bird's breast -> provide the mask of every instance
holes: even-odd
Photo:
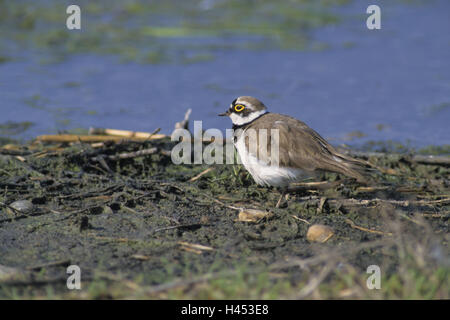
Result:
[[[254,154],[250,153],[245,143],[245,132],[239,135],[234,137],[234,144],[238,152],[242,164],[251,175],[257,184],[261,185],[281,187],[282,186],[287,186],[289,183],[310,175],[302,170],[295,168],[285,167],[273,165],[261,160]]]

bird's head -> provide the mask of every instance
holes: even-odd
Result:
[[[251,122],[260,116],[266,113],[267,109],[265,105],[260,101],[254,97],[246,96],[241,96],[236,99],[231,103],[230,108],[225,112],[218,115],[221,116],[229,116],[231,119],[234,125],[244,125]]]

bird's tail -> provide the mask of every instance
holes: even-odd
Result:
[[[359,183],[368,185],[369,184],[373,184],[371,174],[379,172],[378,171],[375,166],[368,162],[363,160],[353,158],[353,157],[336,152],[334,152],[332,156],[333,158],[333,163],[331,166],[331,171],[343,174],[349,177],[356,179]]]

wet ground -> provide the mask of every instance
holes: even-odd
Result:
[[[257,186],[240,165],[173,165],[167,151],[173,146],[169,140],[96,144],[36,144],[17,146],[3,146],[0,151],[0,298],[253,298],[449,298],[449,215],[450,203],[449,180],[449,156],[427,157],[411,154],[388,154],[358,153],[360,157],[379,167],[382,172],[374,177],[374,185],[364,187],[335,174],[324,174],[316,180],[292,186],[287,200],[275,209],[279,194],[277,190]],[[66,285],[68,265],[81,267],[81,290],[69,290]],[[366,284],[369,265],[378,265],[381,271],[381,289],[369,290]],[[323,237],[313,242],[307,230],[315,223],[331,227]],[[151,155],[119,159],[117,155],[152,149]]]

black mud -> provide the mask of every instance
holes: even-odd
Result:
[[[172,149],[169,141],[159,140],[145,143],[129,142],[113,143],[94,148],[90,144],[58,145],[33,145],[1,148],[0,158],[0,298],[276,298],[449,298],[448,270],[450,261],[448,256],[450,195],[449,188],[449,163],[429,164],[414,160],[413,155],[372,155],[368,160],[385,170],[375,178],[376,184],[370,187],[360,185],[333,174],[324,174],[318,179],[331,184],[298,186],[280,208],[274,208],[279,196],[278,190],[256,186],[243,168],[237,165],[174,165],[166,151]],[[310,243],[306,237],[308,228],[314,224],[328,225],[334,230],[334,235],[324,243]],[[82,290],[68,290],[66,267],[77,264],[82,270]],[[369,275],[366,271],[369,265],[379,265],[382,279],[380,290],[368,290],[366,282]],[[240,207],[268,211],[269,215],[255,222],[238,221]],[[150,155],[119,160],[108,157],[155,147],[159,151]],[[30,212],[14,209],[14,201],[29,200],[33,204]],[[201,176],[197,176],[209,168],[213,169]]]

